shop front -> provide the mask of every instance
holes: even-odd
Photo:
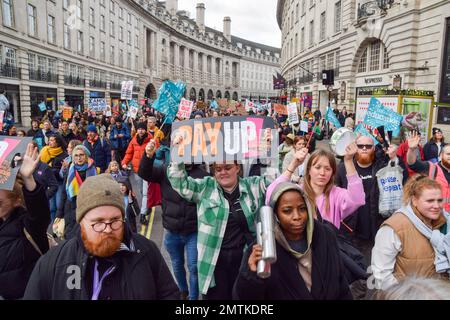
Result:
[[[5,95],[9,102],[10,106],[9,110],[12,114],[14,118],[15,123],[21,123],[22,121],[21,113],[19,87],[18,85],[4,84],[0,84],[0,92],[4,90],[5,91],[6,91]]]
[[[65,103],[70,106],[74,108],[74,111],[83,112],[84,108],[84,92],[80,90],[67,90],[66,88],[65,93]]]

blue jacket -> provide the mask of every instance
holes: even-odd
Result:
[[[126,150],[128,146],[129,142],[131,138],[130,132],[128,128],[125,124],[122,124],[122,126],[119,130],[116,125],[112,126],[110,133],[109,139],[111,144],[111,149],[116,150],[120,149],[122,150]],[[118,135],[123,133],[124,137],[120,138],[116,138],[114,137]]]
[[[111,152],[110,147],[107,141],[104,139],[99,138],[95,143],[93,146],[86,140],[82,144],[89,150],[91,154],[91,158],[95,161],[95,166],[100,168],[101,173],[105,172],[111,160]]]

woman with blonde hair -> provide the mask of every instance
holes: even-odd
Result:
[[[443,211],[443,201],[441,187],[439,183],[423,175],[414,175],[404,187],[404,206],[383,223],[376,236],[375,245],[372,251],[372,269],[376,288],[384,290],[397,283],[406,276],[414,274],[426,278],[443,278],[447,279],[450,271],[450,261],[449,257],[450,249],[450,215]]]

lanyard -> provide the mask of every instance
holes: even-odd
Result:
[[[113,272],[116,266],[112,266],[106,270],[100,280],[99,281],[98,262],[96,258],[95,260],[94,271],[93,288],[93,292],[91,300],[98,300],[99,295],[102,288],[102,284],[105,278]]]

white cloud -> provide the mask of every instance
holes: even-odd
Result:
[[[207,26],[217,30],[222,31],[223,27],[223,18],[228,15],[231,19],[231,31],[232,35],[256,42],[279,48],[281,45],[281,33],[276,20],[276,0],[178,0],[178,10],[188,10],[191,14],[191,18],[195,19],[196,15],[196,7],[197,3],[204,3],[206,8],[205,15],[205,22]]]

